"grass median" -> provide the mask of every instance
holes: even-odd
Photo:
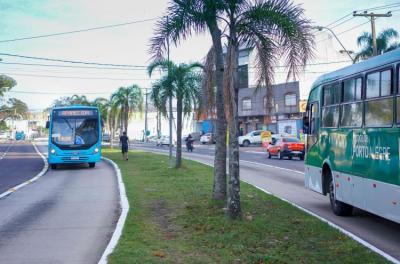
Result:
[[[192,161],[184,160],[183,168],[179,170],[168,168],[168,160],[167,156],[138,151],[130,152],[129,161],[124,161],[119,151],[115,150],[105,149],[103,154],[117,163],[121,170],[129,202],[130,208],[119,244],[109,258],[109,263],[267,263],[386,263],[386,260],[326,224],[294,207],[245,183],[241,184],[242,219],[234,221],[227,218],[222,204],[211,200],[213,168]]]

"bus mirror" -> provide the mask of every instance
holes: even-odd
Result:
[[[102,119],[101,121],[101,127],[103,128],[104,127],[104,123]]]
[[[46,129],[49,129],[50,127],[50,122],[48,121],[46,121]]]

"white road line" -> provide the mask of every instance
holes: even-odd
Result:
[[[272,193],[267,190],[245,180],[241,179],[241,181],[245,182],[264,192],[277,198],[292,205],[301,210],[315,217],[331,226],[364,246],[375,252],[391,262],[396,264],[400,264],[400,261],[374,246],[356,235],[347,230],[346,230],[330,221],[329,220],[318,215],[299,205],[276,195]],[[260,165],[269,167],[277,169],[285,170],[302,174],[305,173],[299,171],[278,167],[270,165],[253,162],[241,160],[241,162],[246,162],[252,164]],[[207,163],[202,161],[194,160],[195,161],[208,166],[213,167],[213,165]],[[191,159],[190,157],[187,159]]]
[[[15,143],[13,140],[12,144],[8,145],[7,149],[6,150],[0,157],[0,161],[5,158],[5,157],[9,151],[9,150]]]
[[[124,183],[121,174],[121,172],[117,164],[108,158],[102,157],[102,159],[106,161],[112,165],[117,175],[118,184],[120,200],[121,212],[120,216],[113,234],[106,248],[103,253],[101,258],[98,263],[100,264],[104,264],[108,262],[107,257],[112,253],[118,242],[120,238],[129,209],[129,203],[126,194]]]
[[[30,179],[18,185],[7,190],[7,191],[0,194],[0,199],[1,199],[13,193],[19,189],[24,187],[29,184],[34,182],[44,175],[47,172],[48,168],[48,164],[47,160],[43,155],[38,149],[34,143],[32,141],[32,144],[35,150],[38,154],[43,160],[44,164],[45,164],[43,168],[37,175]]]
[[[262,154],[266,154],[266,152],[258,151],[243,151],[246,153]]]

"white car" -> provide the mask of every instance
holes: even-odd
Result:
[[[243,136],[240,136],[238,139],[240,147],[241,146],[247,147],[252,144],[261,144],[261,132],[262,134],[263,130],[256,130],[251,132],[250,132]]]
[[[208,133],[204,134],[204,135],[200,137],[200,142],[203,144],[211,143],[215,143],[214,137],[212,133]]]
[[[163,136],[159,137],[156,141],[156,145],[158,146],[169,145],[169,136]]]

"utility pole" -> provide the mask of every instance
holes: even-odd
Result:
[[[172,116],[172,91],[170,91],[169,102],[169,134],[170,132],[169,139],[169,163],[171,169],[173,167],[172,152],[172,121],[173,123]],[[170,58],[169,31],[168,29],[167,36],[167,60],[168,66],[167,71],[168,81],[169,79],[170,69],[169,64]],[[169,30],[169,18],[167,15],[167,27]]]
[[[354,11],[353,14],[354,18],[356,16],[366,17],[370,19],[371,25],[372,36],[373,44],[373,56],[379,55],[378,54],[377,49],[376,34],[375,21],[377,17],[391,17],[392,15],[390,11],[385,14],[376,14],[372,12],[369,13],[366,11],[363,13],[358,14],[357,11]]]
[[[148,124],[148,117],[147,119],[148,115],[148,94],[147,90],[149,89],[145,89],[146,93],[145,91],[145,127],[144,131],[143,140],[145,142],[147,142],[147,138]]]

